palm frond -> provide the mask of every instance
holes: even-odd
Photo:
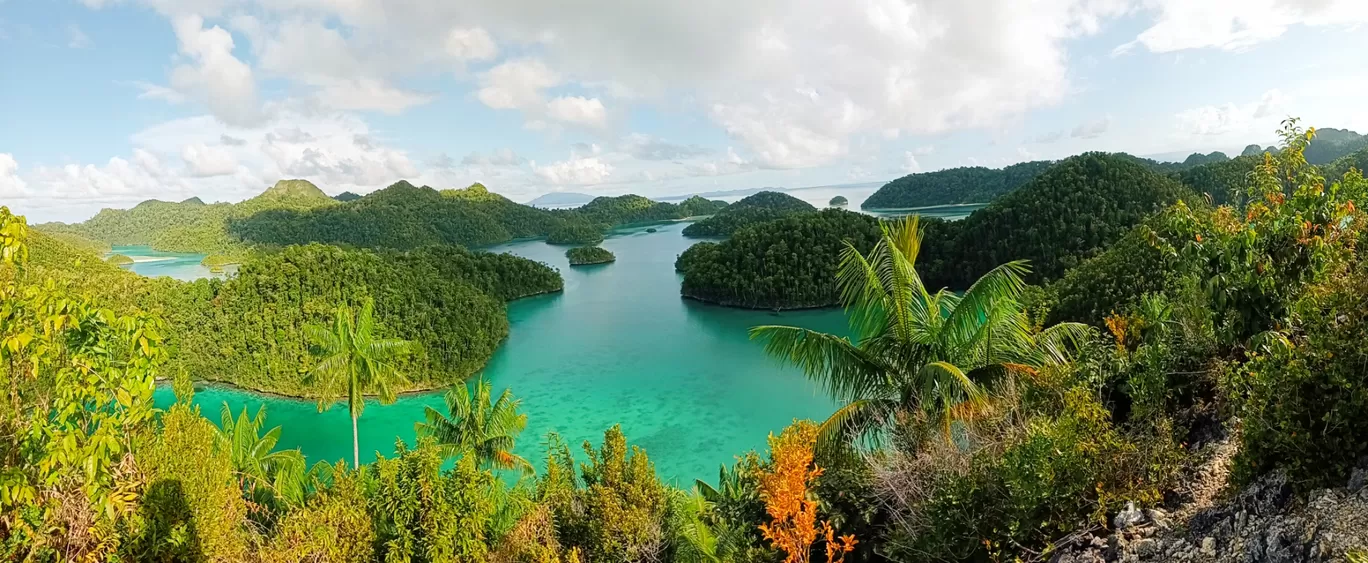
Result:
[[[849,400],[865,396],[887,385],[890,370],[878,359],[866,353],[845,338],[801,328],[769,325],[751,328],[751,339],[765,341],[765,350],[769,355],[782,359],[803,370],[808,376],[822,385],[834,399]]]

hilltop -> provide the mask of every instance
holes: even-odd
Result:
[[[87,221],[73,224],[49,223],[35,226],[40,230],[78,236],[111,245],[146,245],[162,251],[214,253],[237,256],[245,252],[246,248],[239,239],[229,234],[228,224],[232,221],[266,210],[281,209],[304,209],[337,204],[313,184],[304,180],[281,180],[255,197],[238,203],[223,203],[207,204],[196,197],[177,203],[154,200],[144,201],[130,209],[104,209]]]
[[[744,198],[720,211],[713,216],[688,226],[683,231],[683,235],[696,237],[709,236],[728,236],[744,226],[778,219],[798,213],[815,212],[816,208],[804,201],[786,194],[772,191],[763,191]]]
[[[1012,165],[997,170],[984,167],[963,167],[924,173],[910,174],[894,180],[883,186],[861,204],[861,209],[886,209],[909,208],[968,203],[985,203],[1014,190],[1043,172],[1052,165],[1053,161],[1036,161]]]

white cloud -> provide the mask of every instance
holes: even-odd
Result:
[[[541,60],[524,58],[505,62],[480,75],[480,88],[477,93],[477,98],[488,107],[495,109],[516,109],[529,110],[544,104],[543,90],[558,85],[561,80],[559,74],[553,71]]]
[[[460,61],[482,61],[494,59],[498,53],[498,47],[488,32],[481,28],[454,28],[447,34],[445,44],[446,52],[454,58]]]
[[[1286,99],[1277,89],[1265,92],[1259,100],[1243,104],[1228,103],[1220,105],[1211,105],[1186,110],[1176,115],[1178,131],[1182,134],[1192,136],[1214,136],[1235,133],[1250,134],[1272,129],[1269,124],[1278,120]]]
[[[649,135],[638,133],[634,133],[624,137],[619,144],[619,150],[637,159],[652,161],[662,161],[683,159],[706,156],[715,153],[711,149],[697,145],[685,145],[673,143]]]
[[[908,173],[920,173],[923,169],[912,151],[905,151],[904,156],[904,162],[901,168],[902,171]]]
[[[90,47],[93,44],[89,38],[78,25],[73,23],[67,26],[68,44],[68,48],[78,49]]]
[[[614,167],[598,157],[587,157],[581,158],[573,157],[568,160],[551,164],[546,166],[540,166],[533,162],[532,169],[536,174],[547,182],[558,185],[588,185],[604,183],[613,173]]]
[[[362,78],[351,80],[335,81],[324,79],[317,81],[321,88],[318,94],[319,100],[329,107],[345,110],[375,110],[390,114],[397,114],[411,107],[428,103],[435,99],[434,95],[409,91],[394,87],[377,80]]]
[[[18,163],[11,154],[5,153],[0,153],[0,196],[8,198],[16,198],[26,195],[27,191],[27,184],[18,174]]]
[[[1368,3],[1356,0],[1147,0],[1146,7],[1157,13],[1156,21],[1132,42],[1119,46],[1113,54],[1125,53],[1138,44],[1153,52],[1169,52],[1187,49],[1212,48],[1227,50],[1240,50],[1281,36],[1289,27],[1300,24],[1309,26],[1342,25],[1347,26],[1368,23]]]
[[[234,40],[229,32],[218,26],[205,28],[201,16],[189,15],[175,17],[172,22],[181,54],[193,62],[176,66],[170,74],[170,88],[182,96],[191,97],[203,102],[215,116],[229,124],[238,125],[251,125],[260,122],[263,118],[257,94],[255,81],[250,67],[234,56]],[[145,90],[145,96],[168,98],[167,93]]]
[[[597,128],[604,128],[607,124],[607,114],[604,106],[600,100],[596,98],[591,99],[575,96],[557,98],[550,101],[547,107],[547,117],[565,123],[582,125]]]
[[[1080,124],[1073,129],[1071,134],[1072,138],[1091,139],[1096,138],[1107,132],[1111,124],[1112,116],[1108,115],[1103,117],[1088,121]]]
[[[181,157],[186,164],[190,175],[196,177],[208,177],[228,175],[232,174],[236,171],[238,164],[232,152],[222,147],[209,146],[200,143],[185,146],[182,150]]]
[[[527,161],[511,149],[504,148],[493,151],[490,155],[484,155],[478,152],[473,152],[463,158],[461,164],[467,166],[482,166],[509,167],[520,166]]]

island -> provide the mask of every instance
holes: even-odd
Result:
[[[547,236],[547,243],[555,245],[592,245],[600,243],[604,240],[603,228],[599,225],[576,222],[570,222],[552,229]]]
[[[201,265],[207,267],[212,273],[219,273],[223,272],[226,266],[238,264],[239,261],[222,254],[210,254],[201,260]]]
[[[108,263],[120,266],[125,266],[135,264],[134,260],[128,256],[115,253],[105,259]]]
[[[844,207],[848,205],[848,198],[839,195],[834,197],[828,202],[830,207]]]
[[[611,252],[598,246],[582,246],[569,249],[566,254],[571,266],[602,264],[614,262],[616,258]]]

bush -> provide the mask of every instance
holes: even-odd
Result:
[[[668,505],[668,489],[661,484],[645,452],[634,445],[629,450],[619,425],[606,430],[602,447],[596,450],[587,440],[583,446],[590,463],[580,465],[581,473],[577,479],[574,461],[567,446],[554,435],[550,441],[547,469],[538,485],[538,497],[551,507],[556,521],[560,544],[580,549],[588,561],[627,561],[650,560],[664,553],[667,547],[664,527]]]
[[[487,552],[486,538],[495,507],[493,497],[494,488],[502,486],[490,472],[476,469],[475,460],[469,457],[461,459],[452,470],[444,473],[441,469],[444,459],[438,446],[428,438],[420,441],[416,449],[409,450],[402,440],[396,444],[396,458],[377,460],[367,473],[369,508],[376,523],[376,534],[384,560],[428,562],[482,560]]]
[[[135,527],[131,542],[126,546],[130,561],[242,561],[248,553],[250,532],[243,527],[247,520],[247,508],[229,456],[216,448],[216,428],[195,409],[183,403],[173,406],[163,417],[160,431],[144,439],[134,452],[147,483],[140,505],[141,525]]]
[[[1242,422],[1241,447],[1234,472],[1237,482],[1246,483],[1272,469],[1285,469],[1290,479],[1303,488],[1343,485],[1358,461],[1368,453],[1368,357],[1364,352],[1364,335],[1368,333],[1368,276],[1362,272],[1335,281],[1310,294],[1295,307],[1296,332],[1264,334],[1246,364],[1233,369],[1223,381],[1225,393]]]
[[[292,511],[278,523],[275,535],[263,551],[263,559],[267,561],[325,561],[339,563],[355,562],[360,563],[373,560],[375,533],[359,473],[345,471],[345,464],[340,463],[335,469],[332,486],[320,492],[304,506]]]

